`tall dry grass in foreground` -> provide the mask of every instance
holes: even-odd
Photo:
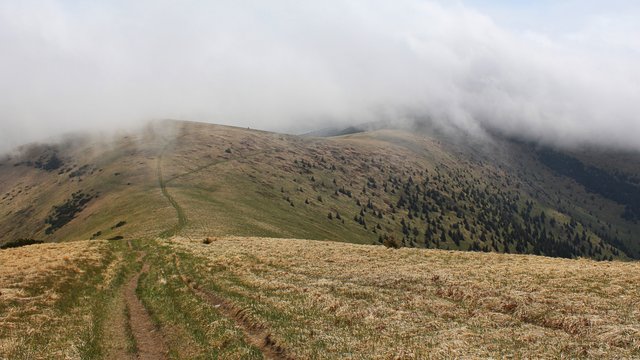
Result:
[[[87,288],[92,285],[91,279],[97,276],[102,279],[113,275],[109,268],[103,269],[107,254],[107,243],[82,241],[59,244],[44,244],[0,251],[0,359],[67,358],[80,358],[92,335],[91,310],[84,300]]]
[[[180,238],[172,241],[169,246],[180,254],[185,272],[207,290],[220,294],[246,310],[245,316],[270,328],[274,339],[296,358],[403,358],[500,357],[533,358],[585,357],[598,358],[640,358],[640,264],[634,263],[567,260],[528,256],[408,249],[392,250],[376,246],[363,246],[329,242],[255,238],[223,238],[209,244]]]

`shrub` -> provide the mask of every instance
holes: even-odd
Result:
[[[388,236],[385,236],[384,240],[383,241],[383,245],[388,248],[398,249],[402,247],[401,243],[392,235]]]
[[[123,226],[127,224],[127,222],[125,221],[119,221],[117,224],[112,227],[112,229],[115,229]]]
[[[75,192],[71,198],[61,205],[53,207],[52,212],[45,221],[46,224],[51,225],[44,231],[48,235],[52,234],[57,230],[65,225],[75,218],[76,215],[84,209],[88,202],[90,202],[96,195],[91,195],[80,192]]]
[[[213,242],[217,240],[217,238],[207,237],[202,241],[204,243],[202,244],[207,244],[207,245],[212,243]]]
[[[32,239],[17,239],[4,244],[0,245],[0,249],[18,248],[19,247],[31,245],[36,244],[40,244],[44,243],[44,241]]]
[[[47,171],[52,171],[57,169],[64,165],[61,159],[57,157],[58,156],[54,153],[47,159],[45,159],[37,160],[34,165],[37,168]]]

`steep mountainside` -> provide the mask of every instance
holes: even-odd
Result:
[[[168,121],[155,123],[142,132],[123,136],[113,143],[74,139],[63,144],[30,146],[0,161],[0,244],[27,238],[48,241],[83,239],[113,239],[181,235],[188,237],[212,235],[260,236],[335,240],[358,243],[383,243],[389,246],[400,246],[539,254],[563,257],[591,257],[597,259],[640,257],[639,221],[640,168],[637,154],[553,150],[497,137],[482,140],[465,136],[455,137],[430,130],[411,131],[383,129],[328,138],[302,137],[207,124]]]

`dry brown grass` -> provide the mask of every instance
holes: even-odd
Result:
[[[95,270],[103,265],[107,251],[107,243],[98,241],[84,241],[59,244],[46,244],[29,246],[15,249],[0,250],[0,358],[78,358],[84,337],[83,333],[91,327],[90,309],[82,306],[82,298],[79,306],[68,306],[67,302],[75,304],[73,289],[84,279],[87,271]],[[112,276],[112,271],[107,271],[105,275]]]
[[[272,329],[273,338],[296,358],[473,358],[482,357],[549,358],[569,357],[612,358],[640,358],[640,264],[633,263],[554,259],[541,257],[408,249],[393,250],[380,247],[314,241],[255,238],[221,238],[207,246],[199,239],[174,239],[170,246],[180,252],[195,255],[191,275],[205,287],[224,296],[245,308],[248,316]]]

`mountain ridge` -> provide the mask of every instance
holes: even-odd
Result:
[[[0,203],[5,211],[0,214],[0,242],[6,243],[24,238],[52,241],[94,238],[101,239],[203,234],[321,239],[360,243],[393,243],[398,246],[523,253],[565,257],[591,257],[596,259],[633,258],[640,256],[640,246],[634,235],[640,229],[631,219],[624,219],[625,206],[592,190],[565,174],[559,174],[539,159],[541,149],[529,144],[493,137],[490,142],[473,138],[398,129],[379,129],[326,138],[288,135],[241,128],[190,122],[166,121],[153,123],[142,132],[125,135],[105,147],[85,141],[35,147],[0,162]],[[579,160],[587,166],[595,166],[586,155]],[[632,180],[638,174],[627,174]],[[564,151],[563,156],[576,156]]]

